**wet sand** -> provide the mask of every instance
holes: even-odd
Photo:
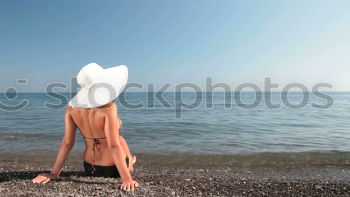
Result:
[[[120,183],[119,179],[91,177],[84,177],[82,170],[82,163],[79,156],[73,156],[67,161],[60,178],[45,185],[34,184],[30,180],[39,173],[47,171],[51,168],[53,157],[30,158],[25,156],[7,157],[0,157],[0,190],[1,196],[350,196],[350,164],[333,164],[325,165],[288,163],[290,164],[262,165],[234,165],[234,163],[226,163],[221,161],[214,163],[196,162],[186,159],[173,157],[170,161],[169,156],[139,155],[133,176],[141,185],[133,192],[124,192],[117,189]]]

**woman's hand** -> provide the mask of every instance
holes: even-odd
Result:
[[[129,180],[131,181],[123,181],[123,182],[120,187],[121,190],[133,190],[140,185],[139,184],[139,183],[133,180]]]
[[[51,180],[58,178],[58,175],[57,175],[50,173],[42,173],[44,174],[39,174],[39,175],[31,181],[34,183],[41,183],[45,184],[49,182]]]
[[[121,119],[119,119],[120,129],[122,128],[122,123]]]

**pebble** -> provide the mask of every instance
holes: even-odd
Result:
[[[298,178],[304,168],[299,168],[295,171],[289,171],[293,176],[293,178],[287,174],[285,168],[279,170],[271,167],[266,170],[253,168],[249,169],[252,173],[246,173],[248,168],[243,169],[237,168],[228,171],[224,168],[211,170],[206,170],[202,174],[200,169],[187,169],[185,174],[180,173],[185,170],[166,167],[152,168],[140,167],[133,175],[134,179],[140,183],[140,187],[133,192],[126,192],[118,190],[120,183],[120,179],[111,179],[92,177],[85,177],[80,175],[81,168],[80,163],[76,166],[68,166],[68,173],[62,172],[61,179],[45,185],[45,186],[31,183],[30,179],[38,169],[47,169],[42,166],[49,164],[35,165],[27,164],[30,172],[22,171],[26,167],[21,163],[16,164],[9,162],[0,162],[0,196],[104,196],[175,196],[282,196],[350,196],[350,181],[335,181],[331,175],[330,177],[319,175],[317,179]],[[314,167],[310,174],[319,174],[318,168]],[[11,169],[7,166],[13,166]]]
[[[319,185],[316,185],[315,188],[317,189],[321,189],[323,188]]]

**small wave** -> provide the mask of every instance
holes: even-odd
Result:
[[[197,155],[177,153],[173,154],[165,154],[161,155],[155,154],[139,154],[140,158],[152,163],[158,163],[168,165],[174,165],[181,164],[197,166],[205,165],[206,166],[214,166],[218,167],[223,166],[272,166],[295,165],[350,165],[350,152],[343,152],[331,151],[329,152],[286,152],[273,153],[267,152],[263,153],[251,154],[224,155],[218,154],[213,155],[207,154],[201,154]]]
[[[311,165],[315,166],[336,165],[350,165],[350,152],[341,152],[333,151],[331,152],[312,152],[276,153],[264,152],[266,153],[248,154],[225,155],[221,154],[198,154],[182,153],[162,154],[140,153],[135,153],[143,164],[159,166],[159,165],[170,166],[181,166],[204,167],[202,168],[211,167],[260,167],[294,165]],[[46,149],[28,149],[27,152],[4,152],[4,150],[0,152],[0,160],[15,160],[35,157],[36,160],[41,160],[54,159],[56,151],[49,151]],[[80,161],[81,159],[82,150],[79,152],[73,152],[70,156],[71,161],[75,160]]]
[[[57,133],[37,133],[33,134],[23,133],[11,133],[13,134],[7,133],[1,133],[0,136],[0,140],[9,140],[26,139],[34,139],[32,138],[39,139],[56,139],[57,137],[61,137],[61,135]]]

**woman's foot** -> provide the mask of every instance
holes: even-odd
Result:
[[[136,156],[133,156],[131,159],[129,156],[129,164],[130,164],[128,168],[128,169],[131,174],[134,170],[134,168],[133,167],[136,162]]]

